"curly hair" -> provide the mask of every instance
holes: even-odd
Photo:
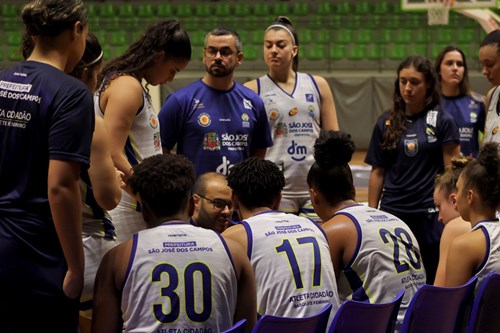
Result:
[[[356,147],[349,134],[339,131],[321,131],[319,136],[316,140],[314,147],[314,154],[315,162],[311,167],[307,176],[307,182],[309,186],[317,188],[324,196],[330,205],[334,205],[342,200],[355,200],[355,189],[351,170],[348,164],[351,159]]]
[[[195,173],[193,165],[186,157],[179,155],[165,155],[159,154],[147,158],[133,167],[133,173],[127,182],[134,194],[139,194],[142,202],[144,202],[157,217],[171,216],[184,209],[188,203],[191,194],[195,179]]]
[[[466,191],[473,188],[477,190],[480,197],[487,207],[497,210],[500,205],[500,159],[498,149],[498,143],[490,142],[483,145],[477,158],[469,163],[462,172],[463,182],[464,186],[463,190]]]
[[[191,59],[191,43],[188,35],[186,31],[182,29],[180,23],[175,20],[166,20],[157,23],[149,27],[138,41],[134,43],[126,50],[124,54],[109,61],[102,71],[98,79],[99,93],[105,90],[109,83],[117,77],[124,75],[129,75],[138,78],[141,72],[153,65],[159,52],[163,51],[165,55],[165,59]]]
[[[49,36],[53,37],[58,35],[63,31],[72,28],[77,21],[81,22],[82,26],[86,26],[88,21],[88,15],[87,10],[82,0],[38,0],[30,2],[23,7],[21,14],[22,19],[26,27],[27,33],[31,36]]]
[[[452,193],[456,193],[457,191],[456,184],[460,175],[465,167],[469,162],[474,159],[470,156],[456,156],[451,159],[451,165],[447,167],[445,171],[441,174],[437,174],[435,178],[435,189],[440,189],[447,197]]]
[[[229,187],[233,190],[233,194],[243,206],[249,209],[253,209],[261,207],[271,207],[280,194],[285,185],[285,179],[283,173],[276,164],[268,160],[264,160],[257,157],[251,157],[236,164],[231,168],[227,180]]]
[[[400,73],[403,69],[409,68],[413,68],[418,72],[423,74],[428,87],[426,97],[428,99],[427,110],[439,105],[440,96],[438,88],[438,84],[437,75],[433,66],[429,59],[421,56],[410,56],[403,61],[399,66],[397,70],[397,78],[395,81],[395,87],[393,101],[393,107],[389,112],[389,120],[385,123],[388,124],[381,144],[382,148],[388,150],[392,150],[396,148],[400,139],[406,132],[406,123],[407,117],[405,113],[406,105],[401,93],[399,85]]]

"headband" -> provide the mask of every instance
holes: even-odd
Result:
[[[266,32],[273,28],[278,28],[286,30],[290,35],[292,40],[293,44],[296,45],[295,39],[293,34],[290,29],[289,29],[285,26],[281,24],[273,24],[267,28],[265,32]]]
[[[97,58],[89,63],[83,65],[85,66],[82,67],[87,67],[91,66],[101,60],[103,56],[103,51],[101,51],[101,52]]]
[[[83,63],[79,64],[76,68],[81,69],[87,68],[93,65],[102,59],[103,55],[103,51],[101,51],[101,52],[98,56],[98,57],[89,63]]]

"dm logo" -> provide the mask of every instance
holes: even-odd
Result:
[[[206,127],[210,125],[211,124],[211,120],[209,115],[206,113],[201,113],[198,117],[198,124],[203,127]]]
[[[307,153],[307,147],[305,146],[301,146],[296,143],[293,139],[292,142],[290,146],[288,147],[287,151],[289,155],[290,155],[292,160],[297,161],[301,161],[305,160]]]

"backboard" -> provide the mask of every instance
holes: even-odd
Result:
[[[451,8],[456,9],[479,9],[494,8],[499,6],[500,1],[496,0],[452,0]],[[443,0],[402,0],[401,5],[403,10],[426,10],[430,8],[443,6]]]

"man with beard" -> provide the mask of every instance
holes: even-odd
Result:
[[[268,147],[273,145],[264,104],[257,94],[233,80],[234,69],[241,64],[243,58],[242,45],[239,35],[234,31],[217,28],[208,33],[205,39],[203,62],[206,68],[206,73],[203,78],[173,93],[168,97],[159,114],[161,139],[164,153],[170,153],[177,143],[177,153],[189,158],[194,164],[197,176],[207,172],[215,172],[227,175],[232,165],[251,156],[264,157]]]
[[[190,220],[191,224],[204,228],[213,230],[219,233],[223,232],[229,225],[233,211],[231,197],[231,190],[228,185],[224,175],[214,172],[209,172],[199,176],[196,181],[194,187],[194,213]]]

